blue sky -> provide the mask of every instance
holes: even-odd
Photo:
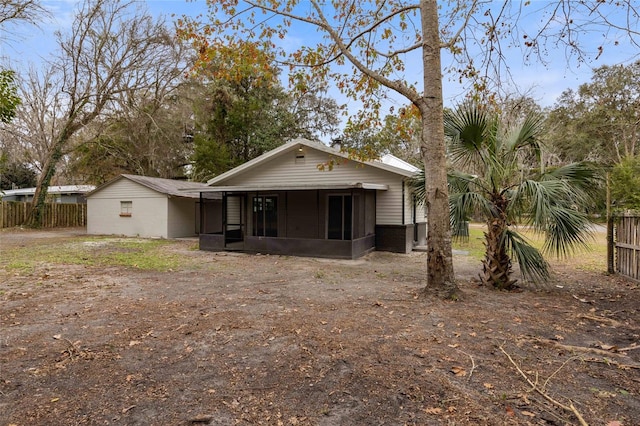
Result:
[[[512,74],[515,80],[515,88],[523,92],[528,92],[541,106],[552,106],[560,94],[568,88],[576,88],[581,84],[590,80],[591,74],[591,66],[610,65],[639,58],[638,47],[622,46],[607,48],[598,60],[588,64],[567,64],[564,51],[549,51],[550,65],[546,67],[536,63],[525,65],[522,59],[522,55],[515,51],[508,52]],[[43,0],[43,5],[52,11],[52,19],[41,24],[40,28],[28,27],[9,28],[14,35],[7,38],[8,34],[1,34],[0,53],[2,64],[20,70],[26,69],[30,64],[35,66],[55,48],[53,33],[56,30],[64,31],[70,27],[73,17],[73,9],[78,4],[78,0]],[[171,15],[195,15],[206,12],[206,6],[203,0],[188,2],[184,0],[148,0],[146,5],[153,14],[162,14],[171,22]],[[444,85],[445,104],[450,105],[461,99],[464,91],[461,87],[445,78]],[[313,39],[305,34],[290,33],[288,43],[313,43]],[[396,101],[390,101],[391,105],[400,106],[405,102],[401,99]],[[534,6],[543,5],[545,0],[534,1]],[[352,102],[349,107],[358,107]],[[446,56],[442,64],[448,63]],[[337,99],[341,102],[347,102],[343,99]],[[339,96],[335,91],[334,97]]]

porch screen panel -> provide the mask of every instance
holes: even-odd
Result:
[[[352,202],[352,196],[343,196],[344,203],[343,210],[343,240],[351,240],[352,236],[353,211]]]
[[[350,240],[351,238],[352,224],[352,197],[349,195],[330,195],[328,198],[328,220],[327,239]]]
[[[253,198],[253,236],[277,237],[278,222],[277,201],[277,197],[266,197],[260,196]]]
[[[264,218],[263,201],[263,197],[254,197],[253,200],[253,235],[256,236],[264,236]]]
[[[364,194],[353,194],[353,239],[361,238],[365,236],[365,217],[364,198]]]
[[[277,197],[264,197],[264,228],[265,236],[270,237],[277,237],[278,223],[277,201]]]
[[[225,233],[227,242],[242,241],[244,237],[244,226],[242,214],[244,201],[242,196],[234,195],[227,195],[225,198],[226,202]]]

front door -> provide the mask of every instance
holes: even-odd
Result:
[[[245,225],[244,223],[245,199],[244,195],[225,195],[224,218],[224,226],[225,248],[234,249],[244,249],[244,239]]]

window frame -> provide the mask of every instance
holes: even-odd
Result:
[[[120,203],[120,212],[119,216],[122,217],[131,217],[132,215],[133,206],[133,202],[129,200],[121,200]]]

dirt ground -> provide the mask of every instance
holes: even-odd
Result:
[[[555,266],[555,280],[543,289],[527,288],[511,293],[493,291],[474,282],[480,264],[461,254],[453,259],[464,299],[456,302],[420,297],[426,260],[424,252],[405,255],[377,252],[353,261],[193,251],[193,241],[174,241],[164,249],[191,261],[169,272],[142,271],[134,268],[43,264],[26,274],[7,269],[0,256],[0,425],[469,425],[554,425],[583,424],[615,426],[640,425],[640,313],[640,285],[622,278],[574,269],[571,264]],[[38,232],[0,232],[0,251],[47,245],[62,248],[87,237],[77,230]],[[108,243],[94,249],[110,250]]]

